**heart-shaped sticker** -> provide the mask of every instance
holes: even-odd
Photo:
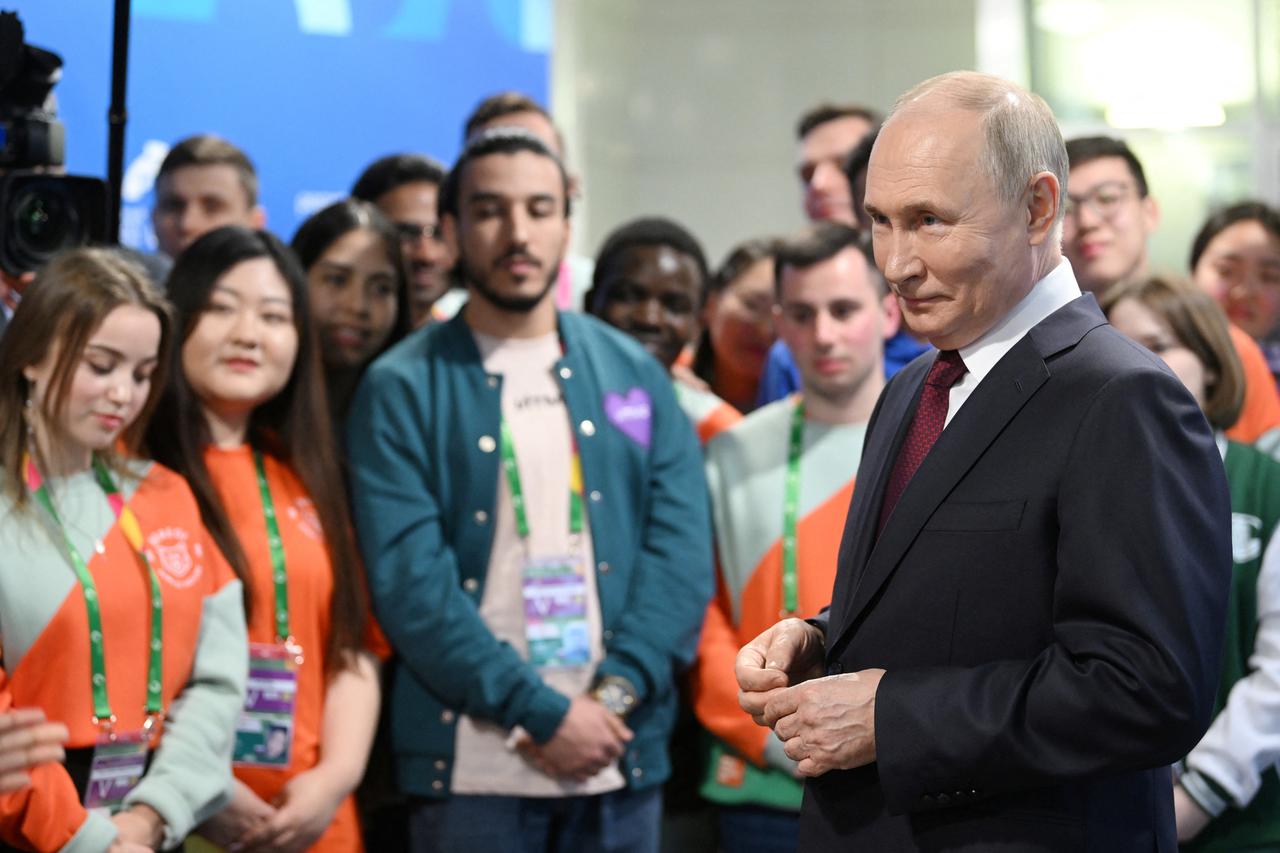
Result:
[[[609,421],[628,437],[646,449],[650,447],[652,424],[652,405],[650,396],[644,388],[634,387],[627,391],[625,395],[614,392],[607,392],[604,398],[604,408]]]

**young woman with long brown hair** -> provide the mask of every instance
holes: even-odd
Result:
[[[0,796],[0,849],[142,851],[172,846],[224,803],[231,785],[228,761],[234,725],[242,703],[247,649],[241,587],[203,525],[192,491],[174,472],[131,455],[163,382],[170,341],[170,313],[141,270],[110,250],[77,248],[50,261],[30,284],[0,344],[0,553],[1,707],[34,707],[67,728],[65,760],[32,768],[27,786]]]

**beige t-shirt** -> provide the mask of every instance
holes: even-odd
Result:
[[[503,375],[501,410],[510,427],[530,531],[528,547],[518,534],[508,481],[499,469],[494,537],[479,614],[496,637],[529,659],[525,629],[523,573],[527,556],[544,557],[574,554],[584,570],[589,661],[581,666],[543,669],[544,682],[569,697],[580,695],[588,689],[603,652],[601,619],[589,525],[576,537],[570,534],[569,496],[572,443],[570,418],[552,368],[562,354],[557,333],[533,339],[499,339],[473,332],[487,373]],[[452,792],[461,794],[551,797],[604,793],[624,787],[624,780],[615,763],[584,783],[551,778],[523,759],[514,745],[522,730],[508,731],[492,723],[462,715],[457,730]]]

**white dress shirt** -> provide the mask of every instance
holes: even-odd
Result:
[[[1016,306],[987,332],[972,343],[959,349],[959,353],[967,369],[966,373],[950,390],[945,428],[977,387],[996,365],[1028,332],[1051,314],[1080,296],[1081,291],[1069,262],[1064,257],[1057,267],[1037,282]]]

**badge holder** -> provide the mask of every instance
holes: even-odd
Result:
[[[250,643],[250,664],[245,703],[237,723],[232,758],[233,766],[283,768],[290,765],[294,730],[299,669],[304,659],[302,650],[290,631],[286,557],[262,454],[256,449],[253,454],[272,566],[276,638],[276,643]]]
[[[285,768],[290,763],[295,721],[298,669],[303,660],[302,649],[290,636],[284,643],[250,643],[250,664],[245,703],[237,723],[232,759],[235,766]]]
[[[94,723],[99,726],[100,732],[96,740],[83,805],[87,810],[109,816],[121,810],[124,800],[145,774],[152,739],[159,734],[155,715],[148,715],[141,731],[119,732],[115,731],[116,717],[112,716],[105,720],[94,719]]]
[[[534,558],[526,556],[523,572],[523,595],[526,635],[530,663],[538,669],[567,668],[585,665],[590,662],[590,634],[586,611],[587,591],[582,556],[573,554]]]
[[[529,664],[539,669],[556,669],[577,667],[589,664],[591,635],[587,615],[587,594],[586,573],[581,544],[584,523],[581,464],[576,445],[571,462],[569,503],[570,531],[570,554],[532,557],[529,524],[524,505],[525,499],[510,428],[505,418],[500,425],[500,445],[502,468],[508,483],[517,532],[524,545],[525,556],[522,571],[522,591]]]

